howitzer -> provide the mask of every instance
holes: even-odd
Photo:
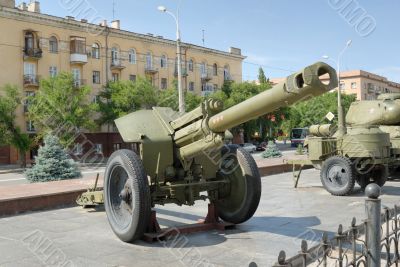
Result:
[[[311,125],[310,134],[307,138],[308,160],[291,160],[290,163],[301,166],[312,165],[316,168],[321,170],[321,181],[326,190],[332,194],[340,196],[352,193],[356,182],[363,191],[369,183],[375,183],[382,187],[386,182],[390,173],[398,176],[400,172],[400,94],[382,94],[375,100],[367,100],[352,102],[343,125],[346,133],[340,134],[331,124],[319,125]],[[294,173],[296,185],[299,178],[298,173]]]
[[[197,108],[185,114],[180,114],[166,107],[155,107],[151,110],[141,110],[117,119],[115,123],[124,141],[139,144],[137,153],[130,150],[121,150],[114,152],[108,161],[105,173],[104,188],[105,209],[112,229],[121,240],[131,242],[142,236],[149,222],[152,207],[158,204],[174,203],[180,205],[193,205],[196,200],[208,200],[217,206],[219,217],[225,221],[233,223],[241,223],[252,217],[258,206],[261,194],[261,181],[257,166],[252,156],[241,148],[230,145],[224,145],[231,128],[285,106],[320,95],[331,90],[337,86],[336,71],[325,63],[319,62],[287,77],[284,81],[257,95],[224,111],[221,101],[208,99]],[[323,83],[319,77],[326,74],[330,76],[329,84]]]

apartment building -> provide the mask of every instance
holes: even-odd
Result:
[[[340,77],[340,88],[344,93],[349,94],[357,94],[357,100],[373,100],[377,98],[380,94],[385,93],[400,93],[400,84],[395,82],[390,81],[385,77],[365,71],[361,70],[354,70],[348,71],[341,72]]]
[[[72,17],[62,18],[40,13],[40,2],[34,1],[28,4],[23,3],[16,8],[14,0],[0,0],[0,70],[0,87],[6,84],[13,84],[20,87],[23,95],[29,96],[34,95],[39,88],[40,79],[56,75],[63,71],[72,73],[77,87],[87,85],[93,89],[90,97],[94,99],[106,83],[111,80],[134,80],[139,76],[146,77],[152,81],[153,85],[162,90],[170,87],[177,76],[176,42],[151,34],[141,34],[121,29],[121,24],[119,20],[112,21],[109,25],[105,20],[98,25],[91,24],[85,19],[77,20]],[[182,42],[182,78],[184,90],[200,95],[206,95],[220,88],[225,80],[233,80],[240,83],[242,79],[242,62],[245,57],[241,55],[241,50],[232,47],[226,52]],[[109,133],[105,126],[101,132],[90,134],[99,151],[107,155],[123,145],[118,133]],[[35,134],[34,125],[27,119],[26,112],[28,107],[21,106],[17,113],[17,124],[28,133]],[[0,163],[6,163],[15,162],[18,154],[11,148],[0,148]]]
[[[361,70],[352,70],[348,71],[342,71],[340,74],[340,88],[344,94],[354,94],[357,96],[357,100],[373,100],[377,98],[380,94],[385,93],[400,93],[400,84],[389,80],[385,77],[365,71]],[[270,81],[275,84],[276,84],[284,80],[284,78],[275,78]],[[327,77],[322,77],[321,80],[326,82],[328,81]]]

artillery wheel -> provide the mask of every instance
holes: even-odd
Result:
[[[355,169],[350,159],[340,156],[332,156],[325,161],[322,166],[321,171],[321,181],[324,187],[327,191],[333,195],[340,196],[347,195],[351,193],[354,187],[356,178]]]
[[[242,148],[238,148],[235,146],[229,146],[229,153],[222,163],[220,174],[223,178],[227,178],[230,182],[225,191],[225,193],[220,194],[220,198],[215,202],[219,216],[224,221],[236,224],[242,223],[250,219],[254,214],[257,209],[261,195],[261,178],[256,164],[253,157],[246,151]]]
[[[147,177],[142,163],[139,157],[132,150],[118,150],[112,154],[107,163],[104,180],[105,208],[109,223],[114,233],[124,242],[132,242],[141,238],[149,223],[151,212],[151,203],[150,192]]]
[[[358,175],[356,180],[357,182],[360,186],[363,191],[369,183],[375,183],[381,187],[385,184],[388,179],[389,175],[388,167],[384,166],[379,166],[369,172],[365,174],[360,174]]]

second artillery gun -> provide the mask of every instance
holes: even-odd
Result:
[[[352,103],[347,113],[343,127],[346,131],[341,135],[331,124],[315,125],[310,126],[310,135],[306,141],[309,153],[307,160],[294,160],[290,163],[302,165],[312,165],[316,168],[321,170],[321,181],[326,190],[334,195],[346,195],[352,192],[356,182],[360,185],[362,190],[370,183],[375,183],[383,187],[389,176],[389,169],[393,175],[398,175],[400,163],[400,94],[382,94],[375,100],[365,100]],[[300,174],[295,174],[298,181]]]
[[[261,180],[257,166],[252,156],[241,148],[225,144],[227,137],[231,135],[228,130],[279,108],[326,93],[337,86],[336,71],[325,63],[318,62],[288,77],[282,82],[252,98],[223,111],[222,101],[208,99],[197,108],[185,114],[180,114],[166,107],[155,107],[151,110],[139,110],[114,121],[124,141],[128,143],[138,143],[137,153],[131,150],[119,150],[113,153],[107,163],[104,180],[104,203],[109,222],[114,233],[123,241],[132,242],[142,237],[149,224],[152,206],[170,203],[181,205],[194,205],[196,200],[208,200],[216,206],[219,217],[225,221],[236,224],[244,222],[252,217],[258,206],[261,194]],[[319,78],[326,74],[330,76],[328,83],[323,83]],[[95,194],[95,192],[89,192],[85,194]]]

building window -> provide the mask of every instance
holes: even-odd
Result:
[[[100,84],[100,71],[93,71],[93,84]]]
[[[206,73],[206,63],[204,62],[202,62],[200,66],[200,73],[203,75],[207,74]]]
[[[194,91],[195,87],[195,83],[193,82],[189,82],[189,91]]]
[[[72,37],[70,43],[70,49],[72,54],[79,54],[86,55],[86,39],[81,37]]]
[[[119,65],[119,52],[117,48],[113,47],[111,51],[111,59],[112,65]]]
[[[49,69],[49,76],[52,78],[56,77],[58,73],[57,68],[56,66],[50,66]]]
[[[33,63],[25,62],[24,65],[24,83],[32,84],[36,84],[40,81],[38,81],[38,77],[36,75],[36,65]]]
[[[26,75],[35,76],[36,74],[36,65],[34,63],[30,63],[26,62],[24,64],[24,75]]]
[[[230,72],[229,67],[230,66],[225,66],[224,69],[224,80],[226,81],[231,80]]]
[[[356,82],[352,82],[351,85],[351,89],[357,89],[357,83]]]
[[[136,51],[133,49],[132,48],[129,52],[128,59],[130,64],[136,64]]]
[[[77,156],[82,155],[83,153],[83,149],[82,144],[77,143],[77,145],[76,143],[73,150],[73,154]]]
[[[121,149],[121,144],[119,143],[114,143],[113,146],[113,151],[116,151]]]
[[[167,79],[166,78],[162,78],[161,81],[161,89],[167,89]]]
[[[214,91],[217,91],[218,89],[218,84],[214,84],[213,87],[214,87]]]
[[[133,82],[136,82],[136,75],[129,75],[129,80]]]
[[[161,56],[160,64],[161,68],[167,68],[167,57],[164,55]]]
[[[95,59],[99,59],[100,57],[100,48],[99,44],[95,43],[92,46],[92,58]]]
[[[95,150],[96,154],[103,154],[103,148],[102,144],[95,144]]]
[[[26,51],[33,50],[34,48],[34,36],[32,32],[27,32],[25,35],[25,49]]]
[[[73,68],[72,71],[73,78],[74,82],[74,86],[76,87],[80,87],[82,82],[81,78],[81,74],[80,69],[76,68]]]
[[[218,65],[215,63],[213,66],[213,74],[214,76],[218,76]]]
[[[117,73],[112,73],[112,81],[115,82],[119,81],[119,74]]]
[[[193,71],[194,65],[194,63],[192,59],[190,59],[188,65],[188,67],[189,71]]]
[[[35,132],[35,128],[33,122],[30,120],[26,122],[26,128],[27,132]]]
[[[345,88],[345,83],[340,83],[340,90],[344,90]]]
[[[100,96],[99,95],[95,95],[94,97],[93,95],[92,103],[96,104],[100,102]]]
[[[24,108],[24,112],[28,112],[29,111],[29,107],[32,101],[32,99],[35,95],[35,92],[31,91],[26,91],[25,93]]]
[[[49,52],[52,53],[58,53],[58,42],[56,37],[52,36],[51,36],[49,40]]]
[[[146,69],[152,69],[152,54],[151,52],[147,52],[146,57]]]

